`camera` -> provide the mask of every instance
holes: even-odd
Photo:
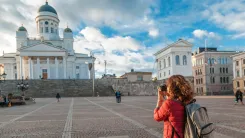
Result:
[[[165,84],[158,87],[161,91],[167,91],[167,86]]]

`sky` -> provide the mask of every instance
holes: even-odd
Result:
[[[105,73],[105,66],[104,61],[107,60],[107,73],[119,76],[133,69],[136,71],[149,71],[155,74],[156,68],[154,53],[181,38],[193,43],[193,52],[199,47],[203,47],[206,38],[208,47],[216,47],[220,50],[228,50],[245,51],[245,0],[207,0],[203,1],[197,0],[99,0],[48,0],[49,4],[56,9],[60,20],[59,29],[61,38],[64,30],[67,25],[73,30],[74,38],[74,48],[76,52],[81,53],[89,54],[89,50],[93,50],[94,55],[96,58],[95,65],[96,77],[99,78]],[[16,46],[15,33],[22,23],[27,30],[30,37],[37,36],[35,19],[39,7],[45,4],[45,0],[0,0],[0,56],[3,53],[16,52]]]

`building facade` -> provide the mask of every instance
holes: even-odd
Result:
[[[134,82],[143,81],[152,81],[152,72],[135,72],[132,68],[131,72],[126,73],[119,78],[123,78],[126,79],[130,82]]]
[[[0,57],[0,67],[0,71],[4,70],[7,75],[6,79],[21,79],[22,77],[25,79],[70,79],[88,79],[93,77],[92,68],[90,67],[94,59],[90,57],[86,54],[79,53],[75,53],[73,46],[74,39],[73,38],[73,33],[71,29],[67,27],[63,33],[63,38],[60,38],[59,31],[59,25],[60,21],[57,14],[56,10],[47,3],[39,8],[37,17],[35,18],[37,29],[37,37],[29,37],[27,29],[22,25],[16,32],[16,53],[4,53],[2,57]]]
[[[167,46],[154,54],[156,56],[157,66],[157,76],[158,80],[161,80],[166,79],[173,75],[177,75],[177,74],[185,76],[192,76],[192,63],[191,65],[192,47],[193,45],[187,41],[182,39],[179,39],[178,41],[174,43]]]
[[[220,95],[231,94],[232,92],[232,80],[233,76],[232,59],[233,58],[229,57],[237,52],[229,51],[218,51],[217,48],[198,48],[198,51],[194,53],[192,57],[193,70],[194,82],[194,90],[197,95]]]
[[[245,52],[241,52],[243,53],[234,54],[236,55],[231,56],[233,60],[233,92],[235,92],[239,89],[243,92],[245,92]]]

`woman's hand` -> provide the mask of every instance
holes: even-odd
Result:
[[[165,92],[164,92],[159,89],[158,90],[158,99],[156,107],[158,108],[161,107],[162,104],[164,100]]]

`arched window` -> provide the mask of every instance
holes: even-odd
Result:
[[[220,77],[220,83],[222,83],[222,77]]]
[[[218,58],[218,63],[221,64],[221,58]]]
[[[213,57],[212,59],[212,64],[216,63],[215,62],[215,59]]]
[[[187,65],[187,58],[185,54],[183,57],[183,65]]]
[[[227,78],[223,77],[223,83],[226,83],[226,79]]]
[[[211,62],[211,58],[208,58],[208,63],[210,66]]]
[[[226,59],[222,58],[222,64],[225,64],[225,60]]]
[[[163,65],[164,63],[164,68],[166,68],[166,61],[165,58],[163,62],[164,62]]]
[[[171,65],[170,57],[168,57],[168,67],[172,66]]]
[[[175,60],[176,58],[176,65],[180,65],[179,55],[176,55]]]

